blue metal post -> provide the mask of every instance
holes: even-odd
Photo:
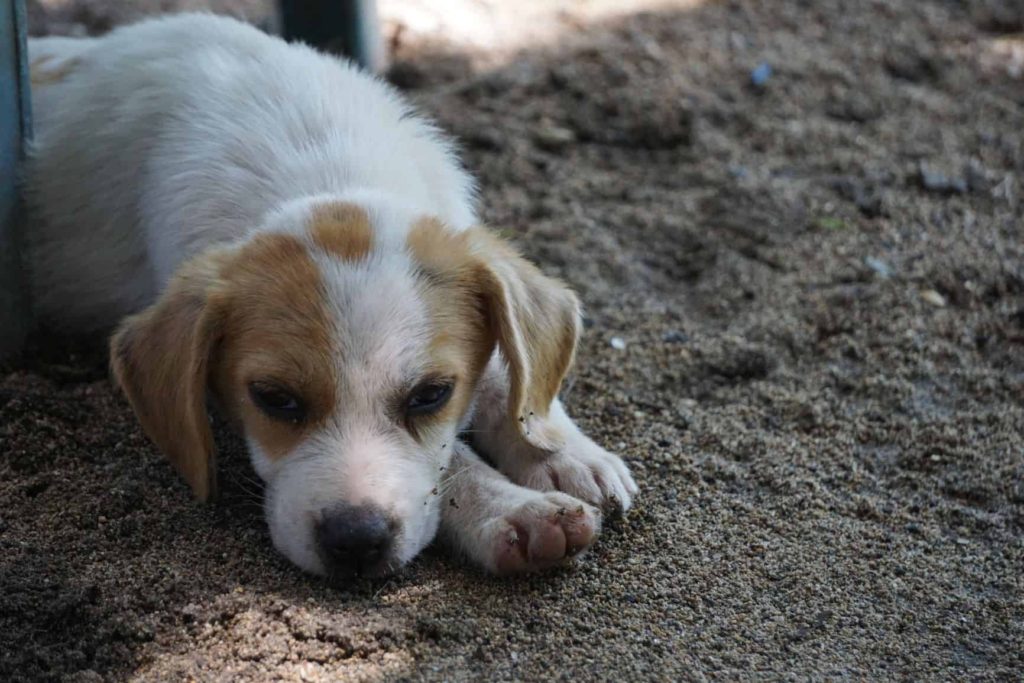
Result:
[[[17,175],[23,153],[23,141],[31,135],[29,88],[26,37],[26,15],[23,0],[0,0],[0,358],[15,353],[21,346],[28,328],[28,303],[22,279],[18,229],[19,204],[17,190]]]
[[[282,32],[285,39],[301,41],[320,49],[344,55],[371,71],[377,71],[382,67],[383,47],[379,30],[374,0],[280,0],[280,7]]]

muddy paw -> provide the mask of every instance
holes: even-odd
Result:
[[[633,498],[639,490],[626,465],[618,456],[604,450],[586,438],[567,444],[565,448],[541,460],[519,464],[516,471],[507,474],[516,482],[529,488],[542,491],[562,491],[610,512],[624,512],[631,507]]]
[[[490,522],[486,533],[493,545],[493,571],[499,574],[510,574],[539,571],[567,562],[587,549],[596,537],[600,527],[600,515],[594,508],[570,496],[556,492],[538,494],[503,516]]]

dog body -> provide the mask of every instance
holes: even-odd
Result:
[[[264,228],[263,217],[296,199],[351,193],[381,193],[387,206],[399,199],[410,211],[436,216],[457,230],[474,224],[472,181],[457,163],[448,144],[389,89],[350,66],[302,46],[290,46],[238,21],[201,15],[184,15],[141,23],[96,39],[45,38],[32,40],[33,102],[36,130],[29,191],[35,217],[44,219],[30,232],[38,309],[46,322],[79,330],[102,328],[152,302],[184,261],[215,244],[238,240]]]
[[[30,211],[29,268],[38,315],[47,326],[81,333],[109,329],[122,322],[110,345],[113,371],[145,429],[202,500],[214,495],[216,479],[206,400],[210,395],[245,435],[255,470],[267,483],[265,508],[273,542],[293,562],[312,573],[383,575],[413,558],[438,532],[480,565],[495,572],[536,570],[559,563],[591,544],[601,521],[595,506],[628,507],[637,489],[623,462],[582,435],[555,397],[573,358],[578,331],[578,303],[566,287],[542,274],[475,222],[472,183],[441,134],[385,85],[337,60],[275,39],[236,21],[204,15],[181,15],[122,28],[100,39],[39,39],[30,44],[37,130],[24,183]]]

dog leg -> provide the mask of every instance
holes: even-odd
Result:
[[[440,486],[442,510],[440,537],[474,562],[493,573],[508,574],[543,570],[567,562],[590,546],[600,529],[600,513],[588,504],[559,491],[539,492],[516,485],[480,459],[467,444],[460,441],[456,445],[450,467]]]
[[[538,491],[562,491],[605,510],[627,511],[639,490],[626,465],[619,456],[607,451],[584,434],[567,414],[559,399],[554,400],[544,419],[531,418],[528,429],[543,432],[548,448],[540,448],[523,437],[521,424],[507,412],[508,377],[499,359],[493,358],[490,363],[481,382],[470,432],[473,444],[504,474],[513,482]]]

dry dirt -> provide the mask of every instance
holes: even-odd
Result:
[[[1024,46],[1021,2],[932,0],[657,3],[599,20],[585,14],[588,3],[559,3],[549,18],[562,37],[494,59],[399,31],[393,79],[464,141],[465,159],[482,180],[484,217],[517,238],[529,256],[576,286],[587,306],[587,327],[567,405],[587,429],[629,461],[643,490],[637,506],[571,571],[510,581],[489,579],[433,549],[391,581],[341,590],[300,574],[274,553],[259,514],[258,487],[236,440],[221,434],[223,502],[199,507],[140,432],[127,406],[107,381],[102,357],[83,346],[42,339],[0,378],[0,680],[416,680],[795,678],[1019,680],[1024,670]],[[33,30],[101,30],[123,19],[107,0],[33,2]],[[761,86],[751,76],[762,62],[772,70]],[[143,9],[178,7],[182,2],[150,2]]]

